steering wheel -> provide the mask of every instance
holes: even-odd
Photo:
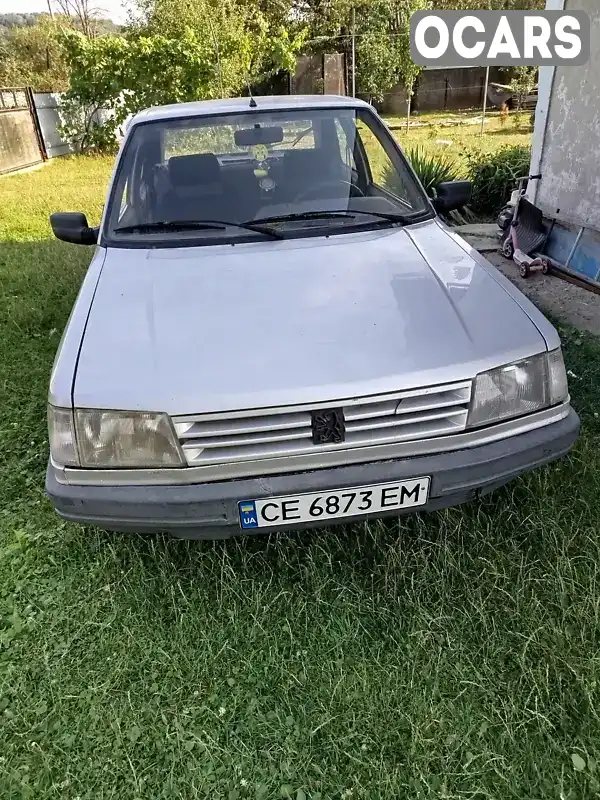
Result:
[[[329,180],[308,189],[300,193],[295,197],[293,202],[298,203],[311,199],[327,198],[339,196],[339,191],[342,186],[348,187],[349,193],[349,197],[364,197],[365,195],[359,187],[349,181],[341,180]],[[333,188],[337,191],[334,195],[326,193]]]

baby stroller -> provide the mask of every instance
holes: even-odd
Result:
[[[544,225],[542,211],[525,198],[528,180],[539,180],[542,175],[534,175],[518,178],[518,187],[512,194],[510,203],[503,209],[498,218],[498,224],[502,231],[501,240],[501,249],[504,256],[515,261],[519,268],[520,275],[524,278],[528,277],[532,269],[540,269],[544,274],[548,273],[550,266],[547,259],[532,256],[531,254],[543,247],[547,240],[549,234]]]

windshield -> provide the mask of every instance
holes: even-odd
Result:
[[[162,241],[173,247],[184,239],[195,244],[216,244],[226,240],[272,238],[349,232],[359,226],[403,224],[432,216],[430,204],[384,125],[367,109],[338,108],[248,112],[226,115],[166,119],[135,126],[122,156],[108,206],[104,235],[120,247],[143,242],[151,246]]]

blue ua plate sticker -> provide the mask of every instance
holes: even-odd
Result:
[[[258,527],[258,521],[255,502],[251,501],[243,501],[238,503],[241,528],[246,529],[254,528]]]

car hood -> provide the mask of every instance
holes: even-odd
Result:
[[[472,378],[479,371],[545,350],[547,344],[523,306],[513,298],[492,266],[471,254],[468,247],[434,220],[417,226],[331,236],[192,248],[108,249],[91,306],[78,361],[73,392],[74,406],[164,411],[175,415],[336,400]]]

